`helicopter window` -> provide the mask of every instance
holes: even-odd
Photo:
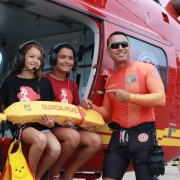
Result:
[[[139,40],[131,37],[128,37],[130,42],[131,48],[131,56],[132,60],[137,61],[143,62],[145,63],[149,63],[155,66],[159,72],[159,74],[160,74],[165,87],[166,87],[167,83],[167,77],[168,69],[167,58],[165,53],[161,48],[149,43],[142,41]]]

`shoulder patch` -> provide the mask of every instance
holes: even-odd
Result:
[[[135,80],[137,80],[135,75],[131,76],[130,76],[126,78],[126,82],[127,84],[131,84],[135,82],[137,81]]]
[[[156,78],[160,78],[160,76],[157,70],[153,70],[152,73],[152,77]]]

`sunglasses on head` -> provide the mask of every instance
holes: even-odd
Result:
[[[108,48],[112,47],[110,48],[113,49],[118,49],[120,44],[122,47],[123,48],[125,48],[129,46],[129,42],[125,41],[121,41],[123,42],[116,42],[109,44]]]

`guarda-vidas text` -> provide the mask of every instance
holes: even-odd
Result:
[[[71,112],[78,113],[76,110],[76,108],[69,107],[65,106],[57,105],[47,105],[43,104],[42,107],[44,110],[55,110],[66,111]]]

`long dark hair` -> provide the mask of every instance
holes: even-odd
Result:
[[[22,47],[22,49],[20,49],[21,52],[24,56],[25,58],[26,53],[32,48],[34,47],[40,51],[41,53],[41,65],[42,65],[44,50],[39,46],[35,43],[31,42],[33,43],[28,43],[28,44]],[[13,61],[13,66],[11,72],[10,71],[9,76],[12,76],[20,74],[22,71],[22,69],[18,68],[16,62],[15,64],[15,59],[17,52],[18,50],[19,52],[19,48],[17,51],[16,49],[14,54]],[[34,72],[34,76],[38,78],[38,81],[40,81],[41,77],[42,79],[41,68],[38,69],[38,70]]]
[[[22,52],[25,58],[26,53],[32,48],[34,47],[38,49],[39,51],[40,49],[41,55],[41,65],[42,67],[43,59],[44,51],[41,47],[36,44],[37,43],[31,42],[33,43],[29,43],[23,46],[20,50],[21,52],[21,54]],[[19,50],[19,48],[17,51],[16,49],[13,57],[13,64],[12,69],[8,76],[9,77],[12,77],[13,75],[13,78],[22,72],[23,70],[17,67],[17,63],[16,65],[15,60],[16,55]],[[37,86],[38,92],[40,95],[39,83],[41,79],[43,76],[42,77],[41,66],[39,69],[34,72],[34,77],[37,78],[38,78]],[[13,79],[11,78],[8,80]],[[24,60],[25,62],[25,59]]]

